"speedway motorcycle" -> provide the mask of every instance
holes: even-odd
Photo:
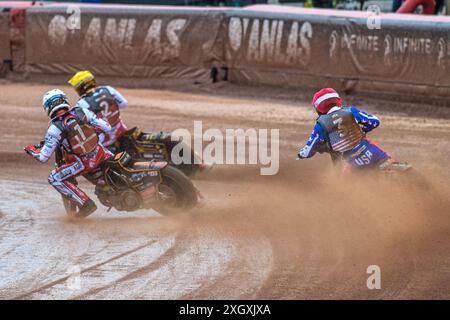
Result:
[[[207,171],[211,168],[203,162],[200,157],[195,151],[191,149],[191,164],[174,164],[171,160],[171,153],[173,148],[179,143],[184,143],[180,141],[172,141],[170,132],[164,132],[146,133],[142,132],[140,128],[134,127],[126,132],[123,136],[119,138],[113,146],[113,152],[127,152],[134,159],[139,159],[145,161],[151,160],[166,161],[172,166],[180,170],[187,176],[192,178],[196,176],[198,173]]]
[[[188,177],[179,170],[171,166],[167,162],[155,160],[147,161],[136,161],[127,152],[121,152],[104,162],[95,170],[83,176],[95,185],[95,193],[100,202],[109,209],[114,208],[119,211],[134,211],[144,208],[152,208],[164,215],[174,214],[194,207],[198,202],[200,194]],[[72,218],[85,218],[79,214],[79,209],[75,202],[62,195],[63,202],[67,215]],[[58,167],[68,162],[68,153],[60,146],[55,153],[56,166]],[[76,179],[71,179],[72,183],[77,184]]]

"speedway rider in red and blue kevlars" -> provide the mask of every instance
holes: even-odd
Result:
[[[299,159],[310,158],[326,144],[332,152],[340,154],[347,165],[354,169],[362,169],[379,166],[389,160],[390,156],[372,140],[366,137],[366,133],[376,128],[380,125],[380,120],[375,116],[369,114],[354,107],[342,107],[342,102],[337,92],[331,88],[326,88],[317,92],[314,96],[312,104],[319,115],[312,133],[306,145],[298,151],[298,155]]]
[[[78,214],[85,216],[96,210],[96,205],[71,179],[90,172],[95,169],[112,155],[109,151],[105,149],[99,141],[97,134],[96,129],[106,133],[111,132],[111,126],[105,121],[98,118],[94,113],[87,109],[75,107],[71,108],[67,97],[63,91],[55,89],[46,93],[43,98],[43,107],[51,120],[43,144],[38,146],[28,145],[24,150],[40,162],[47,162],[51,156],[61,144],[67,154],[68,163],[59,167],[52,171],[48,179],[49,182],[59,193],[77,203],[80,209]]]

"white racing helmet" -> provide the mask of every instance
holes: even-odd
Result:
[[[53,89],[44,94],[43,99],[43,107],[45,111],[50,118],[53,118],[55,114],[58,110],[65,109],[70,109],[70,104],[68,98],[65,93],[61,90],[57,89]]]

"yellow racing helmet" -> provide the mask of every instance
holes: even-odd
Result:
[[[96,85],[95,78],[94,80],[94,76],[90,71],[84,70],[86,71],[80,71],[75,74],[68,82],[77,92],[80,96],[86,95],[88,93],[94,89],[95,89]]]

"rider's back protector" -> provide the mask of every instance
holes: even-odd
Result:
[[[81,109],[75,108],[62,119],[53,122],[63,133],[65,140],[66,138],[71,150],[75,154],[80,155],[84,155],[93,151],[94,151],[98,144],[99,139],[95,130],[92,126],[87,123],[86,115],[84,113]]]
[[[110,123],[111,126],[115,126],[120,120],[120,114],[119,107],[113,95],[109,91],[106,87],[99,86],[95,89],[93,93],[83,98],[89,105],[89,109],[95,113],[99,117]]]
[[[317,121],[322,127],[326,131],[330,145],[333,151],[338,152],[344,152],[352,149],[358,145],[364,137],[364,133],[356,121],[352,113],[350,108],[340,108],[339,110],[320,116]]]

